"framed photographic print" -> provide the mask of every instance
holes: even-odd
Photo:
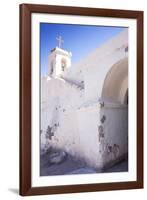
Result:
[[[143,188],[143,11],[138,11],[103,9],[93,8],[22,4],[20,7],[20,195],[35,195],[64,193],[85,192]]]

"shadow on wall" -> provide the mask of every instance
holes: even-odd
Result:
[[[122,160],[126,159],[127,161],[128,155],[128,110],[127,106],[114,108],[115,107],[106,107],[108,106],[101,108],[100,114],[101,120],[101,126],[100,124],[98,128],[99,140],[100,152],[99,152],[102,156],[103,165],[103,169],[108,168]]]

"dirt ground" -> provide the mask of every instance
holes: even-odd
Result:
[[[87,165],[84,161],[80,160],[75,160],[71,155],[67,155],[65,159],[61,162],[57,164],[50,163],[49,157],[49,153],[47,153],[45,154],[40,156],[40,176],[60,175],[78,174],[83,174],[96,173],[100,173],[100,171],[98,171],[95,169],[88,166]],[[128,171],[128,163],[127,161],[123,161],[113,166],[108,169],[104,170],[103,173],[118,172],[123,172]]]

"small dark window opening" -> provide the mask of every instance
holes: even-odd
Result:
[[[53,74],[53,63],[52,61],[51,66],[50,74]]]
[[[128,46],[125,47],[125,52],[128,52]]]
[[[66,60],[62,59],[61,64],[62,71],[65,71],[66,65]]]
[[[128,90],[127,90],[125,95],[124,102],[125,105],[128,105]]]

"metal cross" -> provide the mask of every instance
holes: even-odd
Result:
[[[61,36],[57,37],[56,39],[58,42],[58,46],[60,49],[63,42],[64,44],[64,41]]]

